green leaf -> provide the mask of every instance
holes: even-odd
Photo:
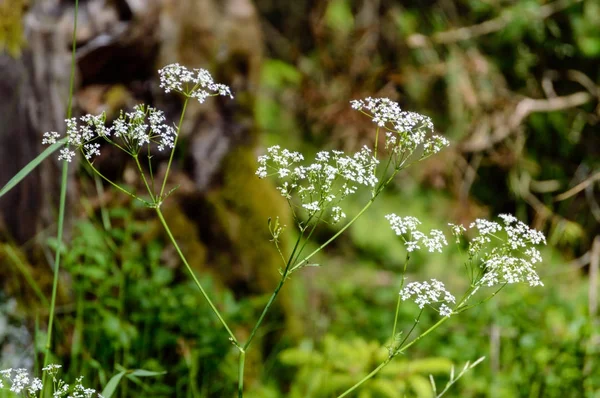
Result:
[[[137,369],[128,374],[132,376],[143,377],[152,377],[166,374],[168,372],[164,371],[152,371],[141,369]]]
[[[10,179],[7,183],[0,191],[0,197],[4,196],[7,193],[26,177],[30,173],[44,160],[65,144],[67,138],[63,138],[63,139],[50,146],[39,155],[31,161],[17,173],[14,177]]]
[[[105,398],[109,398],[113,395],[121,380],[126,373],[126,371],[122,371],[112,377],[107,384],[102,392],[102,396]]]
[[[124,370],[118,373],[109,380],[102,393],[105,398],[108,398],[112,396],[116,390],[123,376],[132,377],[130,378],[141,377],[152,377],[162,375],[167,373],[164,371],[152,371],[141,369],[136,369],[134,370]]]

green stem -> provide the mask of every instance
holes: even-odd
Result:
[[[153,203],[155,202],[155,198],[153,192],[148,183],[140,163],[137,155],[136,155],[132,157],[134,157],[138,170],[148,192]]]
[[[393,328],[392,335],[392,343],[393,345],[395,339],[396,333],[396,329],[399,313],[401,298],[400,294],[398,294],[398,298],[397,303],[395,315]],[[406,271],[408,262],[410,258],[410,253],[407,253],[403,271],[402,274],[402,278],[400,287],[399,292],[402,290],[404,284]]]
[[[340,398],[345,397],[350,393],[355,390],[378,373],[397,355],[402,353],[421,339],[436,329],[448,319],[448,317],[442,317],[440,320],[424,332],[409,343],[397,351],[394,355],[389,357],[384,361],[376,368],[354,385],[337,397]]]
[[[259,318],[257,322],[253,328],[249,337],[247,341],[243,346],[244,351],[248,350],[250,345],[265,317],[276,298],[279,292],[283,286],[287,277],[289,273],[292,260],[301,241],[303,236],[303,231],[296,241],[295,245],[290,255],[284,271],[282,272],[282,276],[276,288],[269,299]]]
[[[98,170],[97,170],[89,160],[87,160],[88,164],[96,174],[106,181],[111,185],[120,191],[133,198],[142,202],[143,203],[147,203],[133,193],[128,191],[112,181],[106,177]]]
[[[188,263],[165,220],[161,211],[159,207],[154,208],[163,226],[176,250],[185,266],[188,272],[197,286],[208,303],[210,307],[222,324],[228,333],[232,342],[239,347],[237,340],[218,310],[215,306],[202,286],[196,276],[194,272]]]
[[[327,246],[336,239],[358,219],[373,203],[381,190],[378,191],[367,203],[354,218],[353,218],[343,227],[335,234],[329,239],[308,255],[302,260],[293,266],[290,271],[292,272],[304,265],[311,258]]]
[[[396,331],[397,323],[399,314],[399,310],[401,301],[401,297],[398,293],[397,305],[396,308],[394,321],[391,339],[391,344],[393,345],[395,341]]]
[[[182,123],[185,115],[188,102],[190,97],[186,96],[178,125],[176,134],[167,167],[163,181],[160,193],[158,197],[158,201],[162,200],[168,177],[171,167],[174,156],[175,150],[181,130]]]
[[[238,396],[239,398],[243,398],[243,391],[244,375],[245,357],[246,353],[245,352],[242,348],[240,351],[239,361],[238,372]]]
[[[59,206],[57,241],[59,246],[56,250],[53,273],[53,281],[50,307],[48,325],[48,329],[44,357],[44,367],[48,365],[50,360],[50,352],[52,340],[52,335],[55,312],[60,266],[62,244],[66,203],[66,197],[68,182],[68,169],[69,163],[65,159],[62,166],[61,186]],[[72,115],[72,106],[75,77],[76,37],[77,28],[78,6],[78,0],[75,0],[74,19],[74,23],[72,39],[71,64],[69,90],[69,95],[67,107],[67,119],[70,119]],[[43,372],[43,385],[46,385],[45,381],[47,372]],[[45,390],[43,388],[40,394],[43,398]]]

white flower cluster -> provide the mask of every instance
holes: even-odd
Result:
[[[29,397],[37,397],[43,386],[42,381],[38,378],[30,378],[26,369],[6,369],[0,371],[0,390],[7,388],[4,384],[3,379],[10,384],[9,390],[14,393],[23,395]],[[77,378],[76,383],[72,388],[62,380],[55,378],[62,365],[56,365],[52,364],[41,369],[52,377],[55,389],[52,395],[55,398],[65,397],[70,398],[91,398],[95,396],[99,398],[103,398],[101,394],[90,388],[85,388],[82,384],[83,377]]]
[[[258,157],[259,166],[256,173],[261,179],[273,174],[282,181],[277,188],[286,199],[291,200],[294,193],[298,196],[302,207],[308,212],[309,218],[331,207],[332,221],[335,223],[346,217],[339,204],[344,198],[356,192],[359,186],[375,187],[378,181],[374,173],[378,161],[373,157],[370,149],[365,146],[351,157],[340,151],[324,151],[317,153],[314,163],[307,166],[297,165],[305,159],[300,153],[282,149],[278,146],[274,146],[267,149],[267,154]]]
[[[166,66],[159,70],[160,80],[160,86],[167,93],[174,91],[182,94],[188,97],[195,98],[202,104],[208,97],[217,95],[233,97],[229,87],[223,84],[215,83],[212,77],[208,71],[204,69],[195,69],[189,70],[185,67],[175,63]]]
[[[455,298],[451,293],[447,291],[443,283],[435,279],[432,279],[428,282],[411,282],[399,292],[402,300],[406,301],[414,297],[413,301],[422,309],[427,305],[432,305],[437,303],[441,303],[438,309],[439,315],[450,317],[453,311],[448,305],[455,303]]]
[[[76,153],[69,148],[80,150],[88,160],[100,155],[100,144],[98,140],[102,139],[113,144],[132,155],[137,155],[143,146],[152,143],[156,144],[161,152],[166,148],[173,148],[176,131],[173,127],[164,124],[165,118],[163,112],[152,107],[141,104],[135,106],[131,112],[122,112],[110,127],[105,126],[105,115],[103,114],[97,116],[85,115],[79,118],[79,124],[77,118],[65,119],[67,127],[66,132],[67,146],[61,150],[58,159],[71,162]],[[43,136],[42,144],[50,145],[56,143],[61,137],[57,132],[46,132]]]
[[[500,284],[525,282],[532,286],[544,286],[535,269],[535,264],[542,261],[541,253],[535,246],[546,243],[546,239],[543,233],[531,228],[511,215],[507,214],[502,214],[498,216],[502,220],[502,224],[488,220],[480,219],[475,220],[468,228],[478,230],[478,235],[470,241],[468,252],[472,260],[482,253],[481,257],[484,274],[476,283],[477,288],[481,286],[494,286]],[[502,243],[486,252],[482,252],[492,242],[492,238]],[[457,236],[465,231],[465,227],[452,225],[452,229],[456,228]]]
[[[418,146],[422,145],[423,149],[422,158],[427,157],[440,151],[450,145],[447,139],[438,135],[432,135],[434,131],[433,123],[429,117],[414,112],[406,111],[402,111],[399,104],[387,98],[373,98],[369,97],[365,99],[351,100],[351,107],[371,117],[373,122],[386,130],[386,136],[385,147],[397,155],[401,154],[412,153]]]
[[[26,369],[10,369],[0,370],[0,390],[6,388],[4,385],[3,380],[10,383],[9,391],[19,394],[24,392],[30,395],[34,395],[42,389],[42,381],[38,378],[30,379],[29,375]]]
[[[417,218],[409,216],[405,217],[400,217],[393,213],[385,216],[394,232],[404,240],[408,252],[412,252],[418,249],[421,249],[421,244],[425,246],[429,252],[442,252],[443,247],[448,245],[446,238],[442,231],[435,229],[431,230],[428,236],[416,228],[422,223]]]

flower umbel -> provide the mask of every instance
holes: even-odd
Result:
[[[330,208],[332,213],[331,219],[334,224],[346,216],[339,204],[346,197],[356,192],[359,186],[373,187],[377,184],[378,180],[374,173],[375,167],[378,162],[372,155],[371,150],[365,147],[351,156],[347,155],[340,151],[324,151],[317,153],[314,162],[306,167],[298,164],[305,159],[300,153],[282,149],[278,146],[274,146],[267,149],[267,154],[258,157],[259,166],[256,172],[260,179],[272,175],[276,176],[281,181],[277,188],[284,197],[290,201],[295,194],[299,199],[301,207],[307,211],[309,218]]]
[[[429,117],[413,112],[401,110],[399,104],[387,98],[369,98],[350,101],[352,107],[370,117],[377,126],[386,130],[385,147],[393,153],[396,162],[395,166],[399,167],[418,147],[422,146],[421,159],[437,153],[450,144],[447,139],[438,135],[433,135],[434,129],[433,122]]]
[[[202,104],[208,97],[217,95],[233,97],[229,87],[223,84],[215,83],[212,77],[208,71],[204,69],[194,69],[190,70],[185,67],[175,63],[166,66],[159,70],[160,80],[160,86],[167,93],[174,91],[191,98],[195,98]]]
[[[411,282],[399,292],[399,293],[403,302],[411,299],[422,309],[427,305],[431,305],[441,303],[437,310],[441,316],[451,316],[453,310],[447,305],[455,303],[455,298],[451,293],[447,291],[443,283],[435,279],[432,279],[428,282]]]
[[[394,214],[390,214],[385,216],[390,223],[391,228],[397,235],[401,236],[406,246],[407,251],[411,252],[421,248],[421,244],[428,248],[428,252],[442,252],[443,248],[448,245],[446,238],[442,231],[434,229],[430,231],[429,236],[418,230],[417,228],[421,223],[417,218],[409,216],[405,217],[400,217]]]
[[[38,397],[38,393],[43,389],[42,381],[38,378],[30,378],[26,369],[6,369],[0,371],[0,390],[8,388],[12,393],[21,394],[26,397]],[[66,398],[90,398],[94,397],[103,398],[101,394],[90,388],[85,388],[82,384],[83,377],[77,378],[76,383],[72,388],[64,381],[56,377],[61,365],[56,365],[52,364],[41,369],[53,377],[54,389],[52,396],[56,398],[68,396]],[[4,384],[3,380],[11,384],[9,387]]]
[[[478,236],[472,239],[469,245],[469,255],[472,260],[480,258],[480,267],[483,274],[475,283],[476,287],[525,282],[532,286],[543,286],[543,282],[539,278],[534,265],[542,260],[541,254],[536,246],[547,243],[545,237],[541,232],[531,228],[511,215],[502,213],[499,217],[504,225],[486,220],[478,219],[470,225],[470,229],[475,229],[479,232]],[[491,248],[487,247],[492,243],[492,238],[501,245]],[[488,249],[485,253],[482,249]]]
[[[131,112],[121,112],[120,116],[109,127],[105,125],[105,114],[97,115],[85,115],[79,118],[73,118],[65,120],[67,126],[66,135],[68,146],[60,150],[58,159],[70,162],[76,154],[71,148],[81,151],[87,160],[92,160],[95,156],[99,156],[101,146],[99,141],[106,141],[133,156],[137,155],[145,145],[155,144],[160,152],[167,148],[173,148],[176,131],[173,127],[164,124],[165,118],[163,112],[152,107],[140,104],[135,106]],[[61,136],[55,132],[44,133],[42,143],[50,145],[56,143]]]

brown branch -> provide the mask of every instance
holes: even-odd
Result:
[[[595,181],[600,180],[600,171],[596,172],[596,173],[567,191],[561,194],[556,196],[554,200],[556,202],[565,200],[571,197],[584,190],[589,186],[595,182]]]
[[[486,150],[505,139],[517,130],[522,123],[530,114],[538,112],[549,112],[574,108],[585,104],[591,101],[595,97],[587,92],[578,92],[573,94],[545,99],[524,98],[517,103],[510,117],[505,116],[506,111],[499,112],[493,115],[493,133],[486,136],[480,134],[473,136],[461,144],[461,150],[465,152],[476,152]]]
[[[438,44],[448,44],[468,40],[502,30],[517,16],[515,11],[508,11],[493,19],[477,24],[466,27],[463,27],[442,32],[435,33],[430,37],[420,34],[412,34],[407,39],[408,46],[412,48],[418,48],[427,46],[431,43]],[[557,0],[555,2],[541,6],[536,13],[530,15],[531,18],[540,19],[545,19],[575,4],[582,2],[584,0]]]
[[[518,102],[513,115],[510,119],[509,124],[511,129],[518,127],[526,117],[532,113],[541,112],[549,112],[568,109],[583,105],[592,100],[593,96],[587,92],[578,92],[567,96],[563,96],[546,99],[538,99],[526,98]]]

